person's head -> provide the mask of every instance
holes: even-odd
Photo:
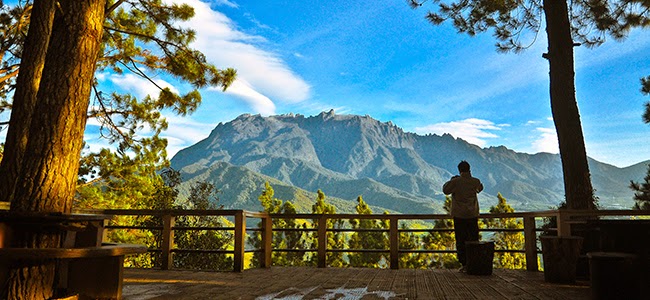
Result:
[[[470,172],[470,166],[468,162],[464,160],[458,164],[458,169],[460,173],[469,172]]]

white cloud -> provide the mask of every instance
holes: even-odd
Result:
[[[558,141],[555,129],[551,128],[536,128],[536,130],[540,135],[532,144],[533,153],[545,152],[550,153],[559,153]]]
[[[243,100],[259,113],[268,113],[270,107],[268,103],[259,104],[262,95],[267,101],[276,100],[291,103],[301,102],[309,98],[311,87],[301,77],[294,73],[278,54],[261,49],[257,44],[266,41],[263,37],[250,35],[238,30],[232,20],[223,14],[211,9],[209,4],[196,0],[178,0],[174,2],[184,2],[195,8],[195,17],[182,25],[195,29],[197,34],[193,46],[205,54],[208,60],[221,68],[232,67],[236,69],[240,80],[253,92],[237,93],[239,99]]]
[[[108,76],[104,75],[100,77],[98,75],[98,79],[107,80],[111,82],[116,86],[123,90],[132,94],[139,98],[142,98],[148,95],[152,97],[158,97],[161,88],[168,88],[175,93],[179,93],[179,91],[171,84],[163,80],[157,79],[151,79],[155,84],[141,77],[131,74],[126,74],[122,75],[116,74],[111,74]]]
[[[416,127],[415,131],[420,134],[433,133],[441,135],[445,133],[448,133],[455,137],[463,139],[470,143],[483,147],[487,144],[486,139],[499,137],[495,134],[488,131],[501,130],[502,126],[506,126],[509,124],[504,124],[496,125],[491,121],[474,118],[464,119],[466,120],[448,122],[446,123],[439,123],[422,127]]]
[[[168,140],[167,153],[168,157],[171,158],[180,150],[194,144],[207,137],[206,133],[209,133],[216,125],[214,124],[198,122],[189,117],[183,117],[172,114],[165,114],[165,117],[169,125],[168,129],[160,135]]]
[[[232,95],[240,99],[250,105],[256,112],[266,116],[275,114],[275,105],[269,98],[258,92],[249,85],[246,81],[237,79],[227,90],[226,94]]]

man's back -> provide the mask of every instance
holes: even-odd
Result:
[[[464,172],[459,176],[454,177],[443,185],[443,192],[448,195],[448,194],[452,194],[452,201],[451,214],[453,217],[466,218],[470,218],[477,217],[479,213],[477,194],[483,190],[483,186],[479,179],[472,177],[470,172]]]

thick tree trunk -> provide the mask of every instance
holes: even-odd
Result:
[[[98,56],[100,51],[106,0],[59,0],[38,93],[33,117],[29,126],[28,138],[22,163],[20,170],[11,208],[15,212],[70,212],[75,189],[91,88]],[[10,299],[47,299],[53,295],[53,286],[56,274],[53,264],[34,267],[13,266],[10,272],[8,290]],[[52,234],[27,234],[18,239],[12,240],[12,245],[30,247],[60,247],[60,234]],[[12,117],[10,127],[21,121]]]
[[[544,0],[543,3],[547,26],[548,48],[547,58],[550,66],[550,98],[553,117],[558,137],[560,153],[562,164],[567,207],[573,209],[595,209],[595,203],[581,124],[575,93],[575,77],[573,55],[573,42],[571,34],[566,0]]]
[[[15,120],[8,129],[4,154],[0,167],[0,201],[11,201],[13,196],[28,138],[28,134],[44,64],[55,11],[55,0],[36,0],[33,5],[28,33],[23,48],[20,70],[17,79],[11,115],[11,119]]]
[[[59,2],[61,6],[56,15],[36,104],[35,109],[38,114],[32,118],[29,131],[30,137],[27,145],[19,182],[11,207],[14,211],[27,211],[70,212],[77,181],[77,175],[91,89],[100,48],[103,25],[105,0],[66,0]]]

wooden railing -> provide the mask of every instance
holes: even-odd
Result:
[[[150,252],[161,252],[162,269],[173,269],[173,253],[219,253],[233,255],[233,271],[244,271],[245,253],[260,252],[260,267],[271,267],[272,251],[295,251],[290,249],[272,249],[272,232],[291,231],[315,232],[318,240],[317,249],[299,250],[305,252],[316,252],[317,267],[327,267],[326,258],[329,252],[364,252],[387,253],[391,269],[399,269],[399,255],[411,253],[452,253],[452,250],[401,249],[399,243],[400,232],[418,232],[449,231],[453,229],[426,228],[422,229],[399,229],[399,221],[423,221],[445,219],[450,219],[450,215],[404,214],[377,214],[369,215],[347,214],[296,214],[292,215],[259,213],[240,210],[86,210],[79,212],[90,212],[116,216],[156,216],[162,220],[161,226],[127,226],[107,225],[106,230],[126,229],[159,230],[163,238],[159,249],[149,248]],[[592,211],[551,210],[547,211],[505,213],[495,214],[480,214],[479,219],[519,218],[523,220],[523,229],[486,228],[480,231],[495,232],[524,232],[524,249],[500,249],[496,252],[525,253],[527,271],[538,271],[537,256],[537,233],[543,230],[536,225],[542,223],[540,218],[555,218],[558,227],[545,230],[556,231],[559,236],[570,235],[572,224],[581,222],[579,218],[589,217],[615,216],[628,218],[632,216],[650,216],[650,212],[634,210],[604,210]],[[178,249],[174,247],[174,232],[180,230],[220,230],[234,233],[234,250],[224,250],[220,249],[206,250]],[[327,232],[350,232],[379,231],[388,233],[389,241],[389,249],[327,249]],[[174,222],[178,216],[222,216],[234,219],[234,227],[177,227]],[[327,227],[328,220],[338,220],[361,219],[388,220],[389,229],[336,229]],[[315,228],[304,228],[282,229],[272,228],[272,219],[312,220],[319,225]],[[246,232],[260,232],[261,245],[260,249],[246,249]],[[248,227],[249,219],[259,219],[261,227]]]

